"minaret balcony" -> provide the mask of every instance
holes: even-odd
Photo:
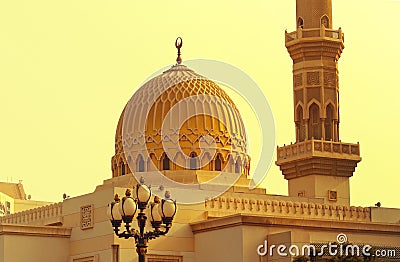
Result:
[[[353,175],[357,163],[361,161],[359,144],[354,144],[321,140],[316,140],[312,139],[281,147],[277,147],[277,159],[276,163],[280,168],[286,180],[289,180],[298,177],[302,177],[310,175],[335,176],[338,177],[349,177]]]
[[[359,143],[355,144],[322,140],[317,140],[313,139],[289,145],[285,145],[282,147],[277,147],[277,164],[280,165],[281,163],[288,162],[311,157],[315,157],[345,159],[359,161],[361,160],[360,153],[360,147]]]
[[[325,28],[322,24],[321,28],[316,28],[304,29],[300,27],[298,27],[297,31],[292,32],[288,33],[289,32],[285,31],[285,40],[286,46],[293,44],[298,41],[302,39],[311,38],[324,38],[329,39],[340,40],[344,42],[344,35],[340,27],[338,30],[331,29]]]

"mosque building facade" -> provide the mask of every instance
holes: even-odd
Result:
[[[152,186],[152,192],[162,196],[168,189],[178,201],[178,209],[169,232],[164,236],[148,241],[147,262],[266,261],[292,261],[302,254],[291,254],[287,247],[314,245],[320,249],[326,243],[349,243],[361,246],[370,245],[372,250],[386,250],[389,254],[381,261],[400,261],[400,209],[377,207],[356,207],[350,205],[350,180],[361,157],[359,143],[341,142],[340,135],[338,61],[344,48],[344,35],[341,29],[332,29],[332,0],[296,0],[296,32],[285,32],[285,45],[293,62],[293,87],[295,142],[277,148],[277,164],[288,183],[288,195],[271,195],[263,188],[248,189],[251,178],[251,159],[248,153],[246,132],[240,111],[224,90],[217,84],[184,65],[179,55],[177,63],[139,88],[126,105],[118,122],[115,138],[115,154],[111,160],[112,176],[88,194],[65,198],[60,204],[29,200],[24,191],[22,184],[0,183],[0,262],[38,261],[87,262],[125,262],[138,261],[134,241],[117,238],[107,215],[109,204],[116,194],[123,196],[126,189],[136,187],[139,176]],[[181,190],[181,185],[197,185],[196,190],[210,196],[191,203],[181,203],[186,191]],[[316,258],[306,257],[315,261],[326,261],[331,257],[325,253]],[[284,245],[287,249],[278,251],[279,245]],[[226,186],[222,195],[217,191]],[[366,261],[371,258],[360,255]]]

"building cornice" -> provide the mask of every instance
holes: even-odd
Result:
[[[9,224],[0,224],[0,236],[5,235],[16,235],[31,236],[52,237],[69,238],[71,235],[72,228],[53,226],[35,226],[31,225]]]
[[[353,231],[359,233],[393,234],[397,234],[400,235],[400,224],[391,224],[364,222],[342,221],[323,220],[302,218],[276,217],[261,216],[242,214],[233,215],[219,218],[215,218],[204,221],[192,223],[190,225],[194,234],[210,231],[239,226],[277,227],[286,227],[290,230],[297,228],[300,229],[330,231]]]

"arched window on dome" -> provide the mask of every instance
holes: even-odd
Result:
[[[163,155],[162,162],[162,170],[170,170],[170,160],[167,155],[167,154],[164,153]]]
[[[120,163],[121,167],[121,174],[122,176],[126,174],[126,168],[124,162],[122,162]]]
[[[214,167],[215,171],[222,171],[222,158],[220,154],[217,154],[215,161],[215,169]]]
[[[197,154],[195,152],[191,152],[190,155],[190,169],[192,170],[196,170],[197,168]]]
[[[145,166],[143,157],[141,156],[143,155],[139,155],[137,161],[137,171],[140,172],[144,172],[144,166]]]
[[[242,159],[238,158],[235,164],[235,173],[240,173],[241,169],[241,160]]]

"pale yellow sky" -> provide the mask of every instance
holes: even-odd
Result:
[[[284,30],[293,31],[295,26],[295,1],[240,1],[214,0],[192,1],[76,0],[65,1],[43,0],[8,1],[2,0],[0,4],[0,112],[1,120],[0,143],[0,181],[22,180],[26,190],[34,199],[60,201],[64,192],[72,196],[90,192],[105,179],[111,177],[110,159],[114,152],[114,135],[117,122],[124,105],[139,85],[148,75],[162,67],[174,62],[176,51],[173,46],[176,37],[180,36],[184,39],[183,59],[204,58],[221,60],[242,68],[262,87],[271,105],[275,119],[278,145],[290,143],[294,138],[291,61],[284,46]],[[352,204],[368,206],[380,201],[386,207],[400,207],[398,192],[399,183],[398,158],[400,121],[399,84],[400,39],[399,26],[400,1],[388,0],[334,0],[334,28],[342,27],[345,34],[345,50],[339,62],[340,82],[341,140],[345,142],[360,142],[363,159],[351,180]],[[277,166],[273,165],[267,177],[268,192],[279,194],[287,194],[287,185]]]

